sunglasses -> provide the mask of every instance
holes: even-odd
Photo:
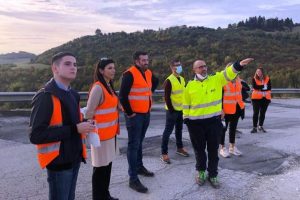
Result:
[[[103,61],[110,59],[106,57],[103,57],[98,60]]]

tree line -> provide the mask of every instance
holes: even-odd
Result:
[[[209,67],[209,72],[213,73],[218,70],[222,70],[228,62],[230,62],[248,57],[252,57],[256,60],[242,72],[241,77],[250,83],[256,68],[262,66],[271,77],[273,87],[284,88],[300,88],[300,36],[299,32],[291,31],[287,30],[274,32],[268,32],[258,29],[233,28],[215,29],[183,25],[159,30],[147,30],[130,33],[121,32],[109,33],[102,33],[100,29],[95,30],[95,35],[90,35],[77,38],[60,46],[48,50],[37,56],[29,67],[23,68],[12,65],[0,65],[0,91],[35,91],[42,87],[45,82],[50,79],[51,75],[50,62],[52,54],[62,51],[68,51],[74,53],[77,57],[79,67],[77,80],[71,85],[77,90],[82,91],[88,91],[90,85],[93,81],[94,64],[102,57],[109,57],[115,59],[117,70],[115,85],[118,90],[122,74],[132,63],[132,55],[135,50],[143,50],[148,51],[151,61],[150,67],[154,73],[160,80],[159,90],[163,82],[170,72],[169,66],[169,62],[172,58],[179,57],[183,64],[184,75],[188,81],[193,77],[192,66],[193,61],[197,59],[204,59]],[[47,64],[49,68],[39,67],[39,63]]]
[[[251,17],[250,18],[245,20],[246,21],[241,21],[236,24],[230,24],[229,23],[228,28],[243,28],[256,29],[260,29],[266,31],[282,31],[287,30],[292,31],[292,29],[298,24],[294,24],[293,20],[290,18],[283,19],[273,18],[266,19],[265,17],[260,16],[256,17]]]

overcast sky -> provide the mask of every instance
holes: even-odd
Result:
[[[38,54],[50,48],[55,47],[73,39],[86,35],[93,35],[98,27],[103,33],[123,31],[128,32],[141,31],[145,29],[154,29],[165,28],[178,25],[199,26],[214,28],[220,27],[225,28],[230,23],[234,23],[255,16],[264,16],[267,18],[292,18],[294,22],[300,23],[300,0],[208,0],[205,1],[197,0],[91,0],[0,0],[0,53],[16,52],[22,50]]]

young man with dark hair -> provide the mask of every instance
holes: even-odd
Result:
[[[125,72],[124,72],[120,89],[119,97],[125,113],[126,126],[128,133],[128,141],[127,156],[129,167],[128,172],[130,177],[129,182],[130,187],[138,192],[145,193],[149,190],[143,185],[138,178],[138,174],[148,177],[153,177],[154,173],[146,169],[143,164],[142,145],[150,120],[150,111],[152,103],[152,92],[157,88],[158,80],[152,74],[152,72],[148,69],[149,59],[147,52],[136,51],[133,56],[134,65],[133,65]]]
[[[77,177],[81,161],[85,162],[86,157],[85,138],[85,134],[94,130],[94,125],[88,122],[81,122],[81,118],[79,106],[80,97],[77,92],[70,88],[70,83],[75,79],[77,71],[76,59],[73,54],[66,52],[62,52],[53,56],[51,64],[51,68],[53,73],[53,78],[41,89],[37,92],[32,101],[32,109],[30,119],[30,127],[31,129],[29,138],[32,143],[37,145],[38,160],[41,168],[47,168],[49,191],[49,200],[71,200],[75,199],[75,193]]]

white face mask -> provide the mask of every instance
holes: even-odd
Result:
[[[204,76],[203,76],[200,74],[196,74],[196,75],[199,80],[203,80],[207,78],[207,74]]]

